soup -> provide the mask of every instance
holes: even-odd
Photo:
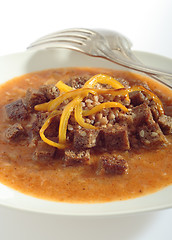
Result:
[[[0,182],[23,193],[40,198],[56,201],[78,203],[91,203],[124,200],[138,197],[155,192],[171,184],[172,180],[172,93],[170,89],[144,76],[128,72],[99,68],[65,68],[48,70],[27,74],[13,79],[0,86],[0,93],[1,97],[0,110]]]

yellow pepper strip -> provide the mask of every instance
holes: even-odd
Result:
[[[48,111],[52,111],[56,109],[63,101],[69,98],[73,98],[79,95],[82,95],[83,97],[87,95],[90,91],[92,94],[96,94],[94,93],[96,92],[90,89],[78,89],[68,92],[65,93],[61,95],[57,98],[49,102]]]
[[[53,118],[59,114],[59,112],[51,114],[45,122],[40,130],[40,136],[43,141],[49,145],[55,147],[59,149],[63,149],[67,147],[66,146],[65,144],[57,143],[53,141],[52,141],[46,137],[45,136],[44,131],[45,133],[46,128],[47,129],[51,122]]]
[[[66,92],[74,90],[74,89],[61,81],[58,81],[56,85],[55,85],[60,91],[61,92]]]
[[[116,89],[125,87],[119,82],[115,79],[110,76],[103,74],[98,74],[92,77],[85,83],[84,87],[88,88],[89,87],[93,88],[97,83],[106,84],[111,86]]]
[[[106,84],[111,86],[116,89],[120,89],[125,87],[118,81],[112,77],[105,74],[98,74],[94,76],[87,81],[84,86],[84,87],[88,88],[86,87],[91,87],[93,88],[97,83]],[[129,100],[129,96],[127,92],[126,99]]]
[[[142,86],[134,86],[128,89],[129,92],[138,91],[142,91],[146,93],[151,96],[153,100],[157,105],[158,110],[161,115],[165,113],[164,112],[163,105],[161,101],[158,97],[157,95],[156,95],[152,92]]]
[[[101,95],[108,94],[109,94],[113,96],[123,96],[121,95],[126,96],[128,95],[128,90],[124,88],[120,88],[122,89],[95,89],[95,92],[98,94],[103,94]]]
[[[40,111],[47,111],[52,112],[43,125],[40,131],[40,135],[42,140],[48,144],[57,148],[62,149],[66,148],[66,136],[68,121],[73,110],[75,109],[75,119],[78,123],[80,125],[85,128],[94,129],[98,129],[92,125],[85,122],[83,116],[88,116],[100,111],[104,108],[121,108],[125,112],[129,111],[127,108],[118,102],[105,102],[94,107],[90,110],[83,111],[81,103],[84,97],[86,97],[89,93],[96,94],[110,94],[114,96],[118,96],[123,95],[129,100],[129,92],[138,91],[143,91],[154,100],[157,105],[160,114],[164,114],[163,106],[159,98],[155,94],[141,86],[134,86],[126,90],[123,85],[115,79],[107,75],[103,74],[97,74],[91,78],[84,84],[83,88],[78,89],[74,89],[67,85],[60,80],[56,85],[59,89],[62,94],[55,99],[47,103],[40,104],[35,106],[35,110]],[[61,114],[60,122],[59,127],[59,143],[54,142],[45,137],[44,133],[50,124],[53,118],[59,114]],[[56,109],[65,99],[74,99],[64,107],[63,112],[56,110]],[[115,89],[94,89],[94,86],[98,83],[105,84],[109,85]]]
[[[46,112],[48,109],[48,105],[49,107],[50,102],[45,102],[47,103],[38,104],[40,105],[35,105],[34,108],[36,111],[41,111]]]
[[[95,91],[91,89],[87,88],[88,89],[84,88],[86,89],[79,89],[73,90],[69,92],[67,92],[61,95],[55,99],[52,100],[47,103],[43,103],[43,104],[36,105],[34,109],[37,111],[48,111],[50,112],[54,110],[65,100],[69,98],[73,98],[79,95],[81,95],[86,96],[89,92],[93,94],[95,94]]]
[[[97,129],[96,127],[90,124],[86,123],[85,122],[85,121],[82,116],[82,111],[83,113],[82,108],[82,107],[81,103],[80,103],[76,105],[75,110],[75,118],[79,125],[87,129]]]
[[[88,128],[96,129],[97,128],[89,124],[86,124],[83,119],[81,113],[82,115],[82,108],[80,104],[83,99],[83,97],[79,96],[75,98],[64,108],[64,109],[61,116],[60,120],[59,131],[59,143],[60,143],[64,144],[66,141],[66,136],[68,121],[71,114],[74,109],[75,109],[75,116],[77,123],[78,121],[81,126]]]
[[[121,108],[124,112],[128,112],[128,109],[124,106],[121,104],[117,102],[105,102],[103,103],[98,105],[94,107],[90,110],[87,110],[83,111],[83,116],[88,116],[101,111],[103,108]]]
[[[78,98],[73,99],[68,105],[67,103],[67,105],[64,109],[61,116],[60,120],[59,129],[59,143],[60,143],[64,144],[66,141],[66,136],[68,121],[70,116],[76,105],[77,103],[78,105]]]

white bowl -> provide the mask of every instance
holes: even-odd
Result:
[[[22,194],[4,185],[0,184],[0,202],[1,206],[6,206],[18,209],[29,211],[59,215],[82,216],[100,216],[117,215],[135,213],[168,208],[172,207],[172,186],[167,187],[164,189],[153,194],[131,200],[110,202],[109,203],[93,204],[71,204],[67,203],[53,202],[35,198],[27,195]],[[56,50],[28,51],[23,53],[19,53],[11,55],[0,57],[0,84],[16,76],[35,71],[43,70],[51,68],[72,67],[79,66],[102,67],[118,69],[122,69],[122,68],[110,62],[103,59],[92,57],[73,51],[62,49]],[[172,60],[159,56],[148,53],[136,52],[136,55],[145,62],[152,65],[153,61],[156,67],[163,65],[166,66],[166,70],[171,70]]]

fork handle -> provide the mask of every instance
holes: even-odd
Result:
[[[153,78],[170,87],[172,87],[172,75],[171,73],[167,73],[154,69],[148,68],[150,67],[145,66],[141,63],[138,64],[137,62],[136,64],[132,61],[127,61],[125,57],[125,59],[123,58],[122,60],[121,55],[119,59],[116,54],[115,57],[113,53],[107,49],[103,49],[103,51],[101,50],[104,54],[104,57],[109,60],[115,63],[124,67],[138,71],[148,75],[149,76]]]
[[[172,78],[172,74],[170,74],[171,76],[167,76],[166,73],[163,72],[161,71],[158,72],[162,72],[160,76],[159,74],[154,75],[151,73],[146,73],[148,76],[157,80],[164,84],[165,82],[165,85],[172,87]],[[148,71],[151,68],[149,68],[142,63],[135,55],[130,49],[130,52],[127,48],[126,50],[127,56],[133,61],[137,63],[139,62],[139,65],[143,66],[147,68]],[[151,69],[151,70],[153,71],[153,69]],[[168,74],[170,73],[167,73]]]

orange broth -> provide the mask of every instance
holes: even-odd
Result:
[[[172,135],[167,136],[169,143],[168,145],[157,149],[132,149],[128,151],[114,151],[114,153],[118,153],[126,159],[129,167],[128,174],[111,176],[105,175],[101,176],[95,174],[95,170],[89,166],[75,166],[65,167],[62,163],[63,159],[56,159],[48,161],[33,161],[32,157],[35,147],[15,143],[11,144],[5,140],[4,133],[5,129],[9,126],[9,121],[5,118],[4,105],[9,103],[24,96],[27,88],[31,87],[36,88],[48,81],[50,83],[55,83],[60,80],[66,82],[71,76],[80,75],[87,73],[92,75],[100,73],[104,73],[112,76],[118,79],[121,78],[125,79],[131,83],[131,85],[143,81],[147,82],[150,88],[159,96],[163,103],[167,114],[172,116],[172,90],[144,76],[128,72],[97,68],[66,68],[62,69],[56,69],[27,74],[23,76],[17,77],[0,86],[0,97],[1,95],[0,110],[0,182],[16,190],[28,195],[53,201],[69,202],[74,203],[89,203],[104,202],[129,199],[138,197],[155,192],[171,184],[172,184]],[[98,153],[91,158],[99,158],[101,153]]]

